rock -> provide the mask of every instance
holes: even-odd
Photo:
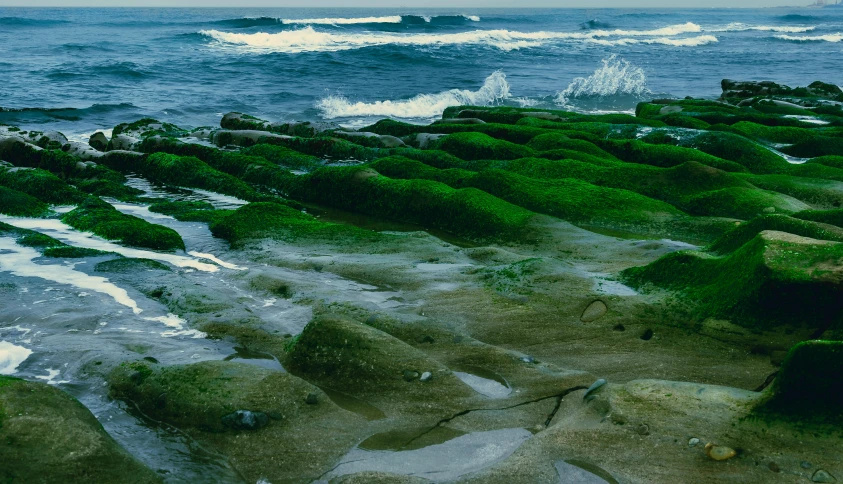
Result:
[[[636,428],[636,432],[640,435],[644,436],[649,435],[649,426],[646,424],[641,424]]]
[[[712,443],[708,443],[705,447],[705,452],[707,456],[716,461],[721,461],[730,459],[736,455],[736,451],[729,447],[717,445]]]
[[[648,328],[644,332],[640,337],[641,340],[648,341],[654,336],[654,334],[653,330]]]
[[[421,149],[425,149],[430,148],[431,144],[448,135],[446,134],[417,133],[415,136],[414,143]]]
[[[394,148],[407,146],[402,140],[394,136],[388,135],[381,135],[369,132],[343,131],[334,131],[334,136],[352,141],[363,138],[375,144],[379,147],[388,148]]]
[[[420,377],[419,380],[422,382],[427,382],[431,380],[432,378],[432,373],[430,372],[423,372]]]
[[[589,304],[583,312],[580,318],[582,322],[591,322],[595,321],[599,319],[606,314],[608,308],[604,302],[600,300],[595,300]]]
[[[221,420],[224,426],[237,430],[256,430],[266,426],[269,422],[269,418],[265,412],[254,412],[247,410],[238,410],[234,412],[223,416]]]
[[[767,466],[771,471],[775,473],[779,473],[781,470],[779,466],[775,462],[771,461],[770,461]]]
[[[99,151],[103,152],[107,150],[108,143],[108,139],[103,132],[97,130],[89,139],[88,144],[93,148]]]
[[[313,405],[318,403],[318,398],[316,394],[314,393],[308,393],[306,397],[305,402],[308,404]]]
[[[420,341],[422,343],[433,344],[435,341],[433,337],[429,335],[423,335]]]
[[[800,463],[800,467],[801,467],[804,469],[809,469],[813,466],[812,465],[810,462],[806,461],[801,461]]]
[[[534,364],[536,360],[535,359],[534,357],[527,355],[520,357],[519,360],[525,363],[532,364]]]
[[[521,116],[551,121],[561,121],[565,119],[557,115],[547,112],[523,112]]]
[[[402,374],[405,381],[411,381],[415,380],[419,378],[419,373],[415,371],[408,370],[404,370]]]
[[[619,323],[612,327],[612,329],[615,331],[623,332],[626,329],[624,325]]]
[[[594,393],[599,389],[604,386],[607,382],[606,380],[601,378],[597,380],[588,388],[582,398],[585,399],[590,395]]]
[[[211,137],[211,142],[220,147],[234,145],[244,147],[248,147],[263,142],[283,145],[294,137],[276,134],[267,131],[251,130],[219,130],[214,132]]]
[[[810,413],[813,409],[839,408],[843,403],[843,381],[839,378],[843,371],[843,341],[805,341],[791,348],[784,360],[780,371],[773,385],[774,398],[769,402],[775,408],[793,411],[802,410]]]
[[[690,447],[694,447],[700,443],[700,439],[698,438],[691,438],[688,443],[689,448]]]
[[[811,478],[812,482],[821,483],[832,483],[837,481],[836,478],[826,471],[822,469],[818,469]]]
[[[770,360],[772,365],[777,366],[781,366],[787,354],[787,351],[781,350],[773,350],[770,354]]]
[[[475,118],[448,118],[435,121],[433,124],[465,124],[469,125],[476,124],[486,124],[486,122],[481,119]]]
[[[156,483],[162,481],[154,472],[136,460],[124,450],[106,432],[91,412],[75,399],[57,388],[44,383],[30,382],[0,375],[0,466],[0,482],[113,482]]]
[[[108,144],[108,151],[117,150],[122,150],[133,151],[137,149],[140,143],[141,139],[125,134],[114,135]]]
[[[683,110],[682,106],[670,105],[669,106],[665,106],[660,109],[659,112],[660,115],[664,115],[678,113],[682,111]]]

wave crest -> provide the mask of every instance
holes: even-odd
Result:
[[[298,24],[321,25],[347,25],[358,24],[381,23],[402,23],[402,16],[396,16],[367,17],[351,18],[322,18],[300,19],[280,19],[280,22],[284,24]]]
[[[394,100],[376,101],[371,103],[361,102],[352,102],[343,96],[333,95],[324,98],[317,102],[316,107],[325,119],[356,117],[381,116],[410,119],[430,119],[440,116],[445,109],[452,106],[467,105],[491,105],[499,103],[511,97],[509,85],[503,72],[499,70],[487,77],[482,87],[476,91],[454,89],[436,94],[420,94],[405,100]]]
[[[843,33],[839,33],[815,36],[802,36],[780,35],[773,36],[777,39],[798,42],[828,42],[837,43],[843,41]]]
[[[693,47],[705,45],[718,42],[717,37],[710,35],[704,35],[695,37],[676,39],[665,37],[649,39],[643,39],[623,38],[614,40],[598,39],[589,39],[585,42],[608,46],[619,46],[639,44],[657,45],[665,45],[681,47]]]
[[[812,31],[817,28],[813,26],[768,26],[764,25],[758,26],[735,22],[721,28],[716,28],[704,29],[709,32],[731,32],[754,31],[765,31],[785,33],[800,33]]]
[[[602,66],[595,70],[593,74],[588,77],[579,77],[574,79],[567,88],[556,95],[555,102],[560,105],[566,105],[571,99],[594,98],[602,98],[621,95],[626,96],[641,97],[651,93],[646,84],[646,75],[642,69],[615,55],[602,60]]]

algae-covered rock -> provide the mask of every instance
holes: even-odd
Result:
[[[4,482],[117,482],[154,483],[162,481],[154,472],[133,458],[108,435],[93,415],[80,403],[69,395],[47,384],[30,382],[0,375],[0,459],[0,479]]]
[[[311,481],[330,469],[331,465],[362,437],[363,418],[339,408],[318,388],[288,373],[236,362],[222,361],[208,361],[194,364],[162,367],[144,362],[125,363],[117,367],[109,377],[111,393],[114,397],[133,401],[139,409],[156,420],[179,428],[204,445],[225,456],[230,464],[250,483],[263,479],[273,482]],[[306,404],[308,394],[318,394],[318,404]]]
[[[780,371],[772,387],[773,398],[766,403],[767,408],[787,412],[799,412],[810,411],[828,415],[843,415],[843,351],[843,342],[815,340],[800,343],[791,348],[784,360]]]
[[[0,213],[13,216],[40,217],[49,213],[49,208],[46,204],[35,198],[22,192],[2,186],[0,186]]]
[[[809,328],[838,327],[837,315],[843,308],[843,243],[817,240],[781,232],[765,230],[728,255],[718,257],[699,252],[685,251],[670,254],[645,267],[628,269],[622,273],[631,284],[639,286],[649,283],[677,291],[696,305],[694,312],[700,319],[710,316],[728,318],[743,326],[766,328],[786,324]]]

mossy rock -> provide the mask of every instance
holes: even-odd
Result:
[[[85,199],[87,195],[66,183],[48,171],[40,169],[12,169],[4,170],[0,167],[0,185],[17,190],[32,196],[48,204],[69,205],[79,203]]]
[[[783,158],[761,145],[744,137],[732,133],[708,131],[682,144],[719,158],[735,162],[743,166],[751,173],[761,174],[786,173],[790,166]]]
[[[818,136],[812,139],[799,142],[791,146],[782,148],[781,151],[789,155],[802,158],[812,158],[832,155],[837,156],[843,155],[843,138],[822,136]]]
[[[208,202],[202,201],[172,201],[155,203],[149,206],[149,211],[169,215],[180,221],[191,222],[202,222],[210,225],[218,222],[233,212],[233,210],[214,209],[213,205]]]
[[[71,396],[50,385],[25,381],[0,375],[0,467],[0,482],[115,482],[156,483],[161,481],[157,474],[133,458],[110,437],[89,410]]]
[[[787,214],[805,210],[810,208],[807,204],[791,197],[779,193],[744,187],[729,187],[693,195],[686,203],[689,213],[697,215],[724,216],[747,220],[766,213],[782,213]]]
[[[141,218],[121,213],[112,206],[96,197],[90,197],[75,209],[62,216],[62,221],[75,228],[82,231],[89,231],[106,239],[132,246],[168,251],[184,249],[184,243],[178,233],[169,228],[148,222]]]
[[[711,252],[723,254],[732,252],[749,242],[760,233],[766,230],[773,230],[816,239],[843,242],[843,229],[827,223],[817,223],[821,221],[800,220],[800,214],[811,213],[810,212],[800,212],[791,216],[775,214],[765,215],[754,218],[735,227],[707,248]]]
[[[170,271],[171,269],[166,265],[160,262],[151,259],[129,258],[121,258],[112,260],[101,262],[96,265],[94,270],[98,272],[129,273],[136,273],[144,271]]]
[[[843,414],[843,354],[843,341],[824,341],[818,340],[802,342],[791,348],[783,362],[781,368],[772,388],[774,396],[773,405],[806,409],[812,407]]]
[[[817,222],[824,224],[828,224],[843,228],[843,209],[835,209],[831,210],[808,210],[795,213],[792,216],[799,219]]]
[[[0,213],[11,216],[30,217],[41,217],[50,213],[50,209],[46,204],[35,198],[27,194],[4,186],[0,186]]]
[[[747,243],[727,255],[718,257],[699,252],[683,251],[669,254],[646,266],[628,269],[622,273],[627,282],[636,287],[652,284],[676,291],[686,300],[695,305],[694,314],[701,319],[712,317],[731,319],[734,323],[751,328],[766,329],[785,324],[811,329],[828,326],[839,327],[837,316],[843,307],[843,243],[817,240],[777,231],[762,231]]]
[[[298,170],[311,171],[319,167],[323,164],[321,159],[315,156],[304,154],[286,147],[267,144],[259,144],[254,146],[242,149],[241,154],[249,156],[256,156],[264,158],[268,161],[287,168]]]
[[[466,160],[491,159],[512,159],[530,157],[534,151],[527,147],[513,143],[493,138],[485,134],[470,132],[452,134],[436,142],[435,148],[440,149],[460,158]]]

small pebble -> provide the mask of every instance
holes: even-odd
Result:
[[[521,361],[525,363],[531,364],[535,362],[535,359],[531,356],[523,356],[519,358],[520,360]]]
[[[719,461],[730,459],[736,455],[736,451],[734,449],[724,446],[716,445],[712,443],[708,443],[705,447],[705,452],[707,456],[714,460]]]
[[[264,412],[254,412],[247,410],[238,410],[221,418],[223,425],[238,430],[256,430],[265,426],[269,423],[269,418]]]
[[[776,463],[771,461],[771,462],[768,463],[768,467],[771,471],[775,473],[779,473],[781,469],[780,468]]]
[[[641,424],[636,428],[636,432],[640,435],[644,436],[649,435],[649,426],[646,424]]]
[[[811,479],[813,482],[820,483],[833,483],[837,480],[830,474],[826,471],[822,469],[818,469],[813,475]]]
[[[613,328],[614,331],[618,331],[621,332],[625,331],[626,327],[622,324],[616,324]]]
[[[644,333],[640,336],[640,339],[646,341],[651,340],[654,334],[654,333],[652,329],[646,329]]]
[[[433,344],[435,341],[433,337],[429,335],[425,335],[421,338],[420,342],[423,343]]]
[[[415,371],[408,370],[404,370],[403,372],[403,376],[404,380],[409,382],[415,380],[419,378],[419,373]]]
[[[700,443],[700,439],[698,438],[691,438],[688,442],[688,446],[690,447],[694,447]]]
[[[809,469],[813,466],[812,465],[810,462],[806,461],[802,461],[800,464],[800,466],[804,469]]]
[[[432,378],[432,373],[430,372],[423,372],[419,378],[421,382],[427,382],[431,380]]]
[[[306,403],[311,405],[319,403],[318,402],[318,398],[316,394],[314,393],[308,393],[305,400]]]

